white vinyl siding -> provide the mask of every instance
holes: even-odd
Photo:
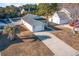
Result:
[[[33,29],[31,25],[23,20],[22,19],[23,24],[31,31],[33,32]]]
[[[31,25],[27,22],[23,20],[22,19],[23,24],[31,31],[33,32],[42,31],[44,30],[44,25],[46,25],[42,23],[38,26],[39,25]]]
[[[53,17],[53,22],[59,24],[60,24],[60,19],[58,15],[57,14],[56,12]]]

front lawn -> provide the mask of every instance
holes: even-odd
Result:
[[[8,41],[5,45],[5,42],[3,41],[4,43],[2,43],[3,45],[1,46],[0,47],[2,48],[4,46],[5,48],[3,50],[1,50],[1,54],[2,56],[53,56],[54,54],[42,41],[39,41],[39,39],[31,32],[29,30],[26,30],[24,29],[25,27],[24,28],[20,27],[19,29],[20,29],[20,32],[19,32],[16,34],[17,36],[16,36],[16,39],[14,41],[8,41],[7,39],[6,41]],[[5,46],[9,42],[10,44],[5,47]],[[2,38],[2,37],[0,37],[1,39],[3,39],[3,40],[7,38]],[[18,29],[17,30],[18,30]],[[37,39],[37,40],[36,39]],[[1,42],[0,42],[1,43]]]
[[[53,32],[54,36],[55,35],[66,43],[70,45],[72,47],[77,50],[79,50],[79,33],[78,33],[74,35],[70,29],[62,27],[59,27],[61,30]]]

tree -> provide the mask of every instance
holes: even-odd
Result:
[[[8,34],[8,35],[7,39],[14,40],[15,32],[15,31],[14,27],[8,25],[8,26],[5,27],[3,32]]]
[[[37,9],[37,5],[35,4],[26,4],[25,6],[24,4],[22,8],[26,10],[28,14],[29,13],[34,13]]]
[[[57,11],[58,11],[58,7],[57,3],[52,3],[48,4],[51,5],[49,7],[50,11],[49,9],[50,13],[51,14],[52,14]]]
[[[43,16],[50,15],[54,12],[57,11],[57,4],[53,3],[40,3],[38,6],[38,10],[37,14],[40,15],[45,15]]]
[[[4,13],[5,8],[4,10],[4,8],[0,8],[0,13]]]
[[[79,24],[78,15],[79,15],[78,11],[79,7],[78,9],[78,4],[74,4],[76,5],[71,5],[73,6],[73,10],[71,14],[72,20],[69,24],[71,26],[72,26],[73,29],[71,30],[73,33],[74,34],[78,31],[77,28],[79,28]],[[76,29],[76,30],[75,31],[75,29]]]
[[[47,13],[49,5],[48,7],[48,4],[44,3],[40,3],[38,6],[38,10],[37,14],[40,15],[45,15]]]
[[[7,6],[3,8],[0,8],[0,13],[4,13],[5,14],[9,17],[13,18],[16,17],[21,16],[21,13],[20,13],[22,9],[25,9],[24,15],[29,14],[27,13],[34,14],[35,14],[43,16],[47,16],[53,14],[56,10],[57,12],[57,4],[55,3],[41,3],[37,5],[35,4],[28,4],[18,7],[17,7],[13,5]]]

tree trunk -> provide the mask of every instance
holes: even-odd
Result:
[[[14,40],[14,34],[9,33],[7,39],[12,40]]]

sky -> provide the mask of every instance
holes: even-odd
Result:
[[[37,4],[35,3],[0,3],[0,7],[4,7],[12,5],[14,5],[18,7],[19,6],[27,4]]]

